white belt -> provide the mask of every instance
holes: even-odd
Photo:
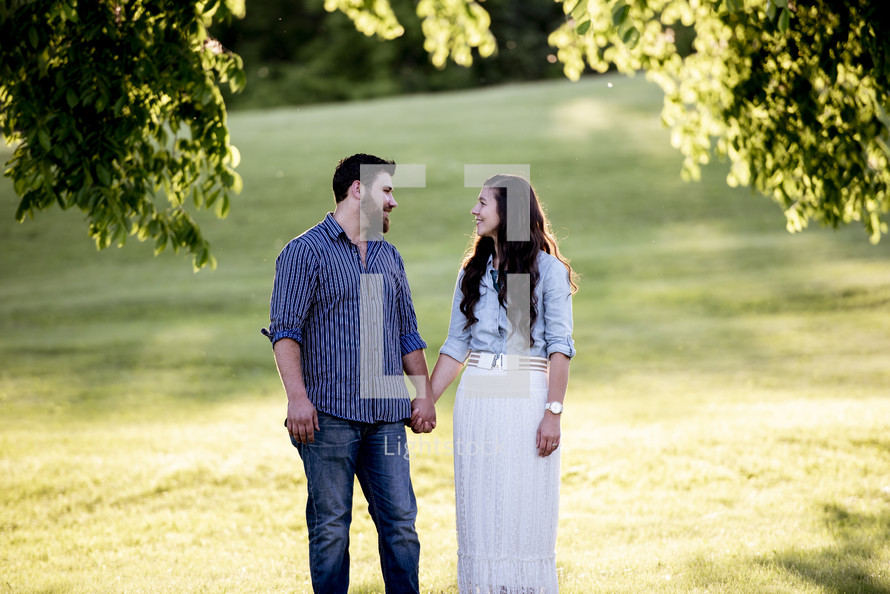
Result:
[[[487,353],[472,351],[467,361],[467,365],[485,369],[498,369],[506,371],[511,370],[525,370],[548,371],[549,364],[549,360],[544,357],[516,355],[514,354],[501,354]]]

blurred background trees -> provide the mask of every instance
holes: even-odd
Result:
[[[459,89],[517,81],[563,78],[562,66],[556,62],[556,51],[548,43],[548,35],[566,21],[561,6],[549,0],[530,2],[526,0],[487,0],[481,4],[490,17],[490,29],[494,34],[496,51],[485,59],[476,59],[462,67],[452,64],[441,69],[433,64],[430,53],[424,48],[425,36],[415,1],[393,1],[390,7],[404,30],[400,36],[385,40],[378,36],[368,36],[358,31],[353,21],[341,11],[327,12],[324,0],[249,0],[245,18],[213,26],[212,32],[226,48],[240,55],[244,59],[247,84],[242,93],[225,95],[227,104],[234,108],[251,108],[361,99],[397,94]]]

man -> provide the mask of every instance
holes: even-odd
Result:
[[[270,327],[262,332],[272,340],[275,360],[288,399],[286,428],[303,462],[308,484],[307,519],[312,584],[316,593],[347,593],[349,578],[348,544],[354,480],[357,476],[378,532],[381,567],[387,592],[418,592],[419,541],[414,527],[417,508],[409,472],[405,425],[409,423],[415,432],[430,432],[435,426],[435,411],[429,391],[428,371],[402,259],[397,250],[381,237],[390,227],[390,214],[397,205],[392,193],[395,163],[371,155],[357,154],[339,161],[332,178],[336,209],[321,222],[290,242],[278,256],[270,310]],[[419,394],[412,402],[402,376],[403,371],[409,375]]]

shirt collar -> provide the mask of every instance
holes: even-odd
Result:
[[[334,241],[340,237],[351,243],[350,239],[341,226],[333,217],[333,213],[329,212],[321,223],[321,226]],[[382,236],[377,240],[368,240],[369,253],[375,253],[379,244],[385,241]]]
[[[322,227],[332,239],[336,239],[341,236],[348,238],[345,232],[339,224],[333,217],[333,213],[329,212],[321,224]]]

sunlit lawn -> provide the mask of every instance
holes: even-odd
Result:
[[[726,188],[720,163],[707,169],[700,184],[679,181],[679,160],[658,120],[660,94],[641,78],[600,77],[575,84],[560,82],[370,102],[231,115],[233,139],[241,151],[244,189],[226,222],[202,217],[220,268],[194,275],[186,258],[165,253],[156,259],[135,240],[124,249],[96,254],[79,213],[50,212],[20,226],[11,221],[16,204],[7,178],[0,185],[0,588],[14,592],[303,592],[309,589],[302,467],[281,426],[285,406],[267,342],[258,331],[267,321],[274,258],[286,241],[321,219],[331,206],[330,175],[337,158],[363,150],[426,166],[426,188],[399,188],[391,238],[405,258],[430,362],[444,339],[456,268],[472,227],[469,212],[477,188],[463,188],[464,164],[528,164],[566,252],[583,278],[575,302],[576,356],[565,415],[558,567],[563,592],[890,592],[890,250],[886,241],[874,247],[857,228],[786,234],[780,210],[765,198]],[[437,432],[413,439],[412,471],[419,504],[423,591],[457,591],[450,445],[452,388],[440,407]],[[351,547],[354,592],[382,592],[375,533],[358,494]]]

